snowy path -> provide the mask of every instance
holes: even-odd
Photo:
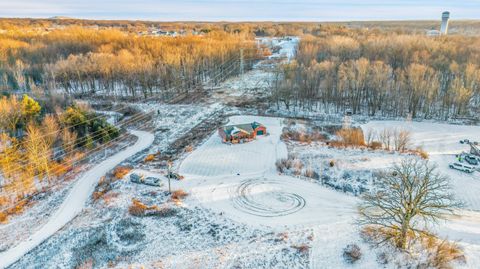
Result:
[[[59,209],[55,212],[47,223],[30,237],[28,241],[22,242],[14,247],[4,252],[0,253],[0,268],[5,268],[9,266],[54,234],[81,212],[85,204],[91,195],[99,179],[110,170],[123,161],[133,155],[147,148],[153,143],[154,135],[148,132],[140,131],[131,131],[132,134],[138,137],[137,142],[133,145],[103,161],[84,174],[79,178],[62,204]]]

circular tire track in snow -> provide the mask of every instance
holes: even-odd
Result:
[[[298,194],[287,191],[290,187],[283,182],[271,179],[261,178],[255,178],[242,181],[239,186],[235,189],[232,201],[235,208],[249,214],[264,217],[275,217],[289,215],[301,210],[305,206],[306,202],[304,198]]]

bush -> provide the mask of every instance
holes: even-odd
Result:
[[[125,177],[125,176],[133,169],[128,167],[123,166],[120,166],[116,167],[113,174],[116,179],[121,179]]]
[[[132,199],[132,204],[129,208],[129,213],[134,216],[143,216],[148,208],[148,206],[147,206],[138,200],[136,199]]]
[[[343,254],[343,258],[349,263],[354,263],[360,259],[362,255],[361,251],[359,246],[355,244],[348,244],[344,249]]]
[[[277,160],[275,164],[278,171],[278,172],[283,173],[287,170],[286,165],[287,160],[285,159],[279,159],[281,160]]]
[[[416,151],[417,153],[421,158],[426,160],[429,159],[429,154],[421,148],[417,148]]]
[[[144,162],[150,162],[154,160],[155,159],[155,155],[154,154],[150,154],[146,156],[144,160]]]
[[[3,224],[7,223],[8,221],[8,215],[6,213],[2,212],[0,212],[0,223]]]
[[[306,170],[305,168],[304,176],[310,178],[314,179],[316,178],[316,174],[314,170],[310,167],[309,166]]]
[[[334,167],[335,165],[335,161],[334,160],[330,160],[329,165],[330,167]]]
[[[454,261],[465,263],[466,259],[462,249],[460,248],[458,244],[439,239],[433,236],[429,235],[424,237],[422,241],[424,246],[427,251],[427,261],[423,265],[427,268],[452,268],[451,263]]]
[[[374,149],[372,150],[377,150],[382,148],[382,146],[383,146],[381,142],[377,141],[373,141],[369,144],[369,148]]]
[[[305,254],[309,252],[310,247],[308,245],[304,244],[300,245],[293,245],[292,248],[296,249],[298,251],[303,254]]]
[[[365,146],[364,134],[361,128],[344,128],[336,132],[336,136],[340,138],[340,144],[344,147],[358,147]],[[332,145],[333,147],[337,144],[333,143]]]
[[[286,127],[282,130],[282,133],[281,138],[284,140],[288,140],[311,144],[312,141],[324,141],[325,137],[317,130],[293,130]]]
[[[173,192],[172,191],[171,198],[173,200],[181,201],[184,198],[188,196],[188,192],[187,194],[184,190],[177,190]]]
[[[166,217],[175,215],[177,211],[177,210],[171,207],[166,205],[161,207],[159,207],[156,205],[148,206],[136,199],[132,199],[132,204],[129,208],[129,212],[131,215],[139,217],[154,216]]]

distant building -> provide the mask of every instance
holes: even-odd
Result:
[[[427,36],[434,37],[442,35],[447,35],[448,33],[448,27],[450,15],[450,12],[446,11],[442,13],[442,20],[440,30],[432,29],[433,30],[428,30],[426,33]]]
[[[442,35],[447,35],[448,33],[448,23],[449,25],[450,12],[446,11],[442,13],[442,22],[441,26],[440,31]]]
[[[436,36],[440,36],[441,34],[439,30],[430,30],[426,32],[427,36],[432,36],[432,37]]]
[[[255,139],[257,135],[266,135],[266,127],[258,122],[253,122],[253,123],[233,125],[229,125],[218,129],[218,132],[224,143],[228,142],[233,143],[238,143],[248,141]]]

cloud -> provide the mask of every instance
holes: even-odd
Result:
[[[0,17],[47,17],[59,15],[93,19],[135,19],[158,20],[166,21],[171,20],[231,20],[235,21],[250,20],[315,21],[370,20],[428,19],[438,19],[442,11],[447,10],[451,11],[453,19],[480,19],[480,1],[476,0],[468,1],[426,0],[366,0],[362,1],[350,0],[338,0],[334,1],[318,0],[181,0],[85,0],[81,1],[65,0],[45,0],[41,1],[27,0],[0,0]]]

